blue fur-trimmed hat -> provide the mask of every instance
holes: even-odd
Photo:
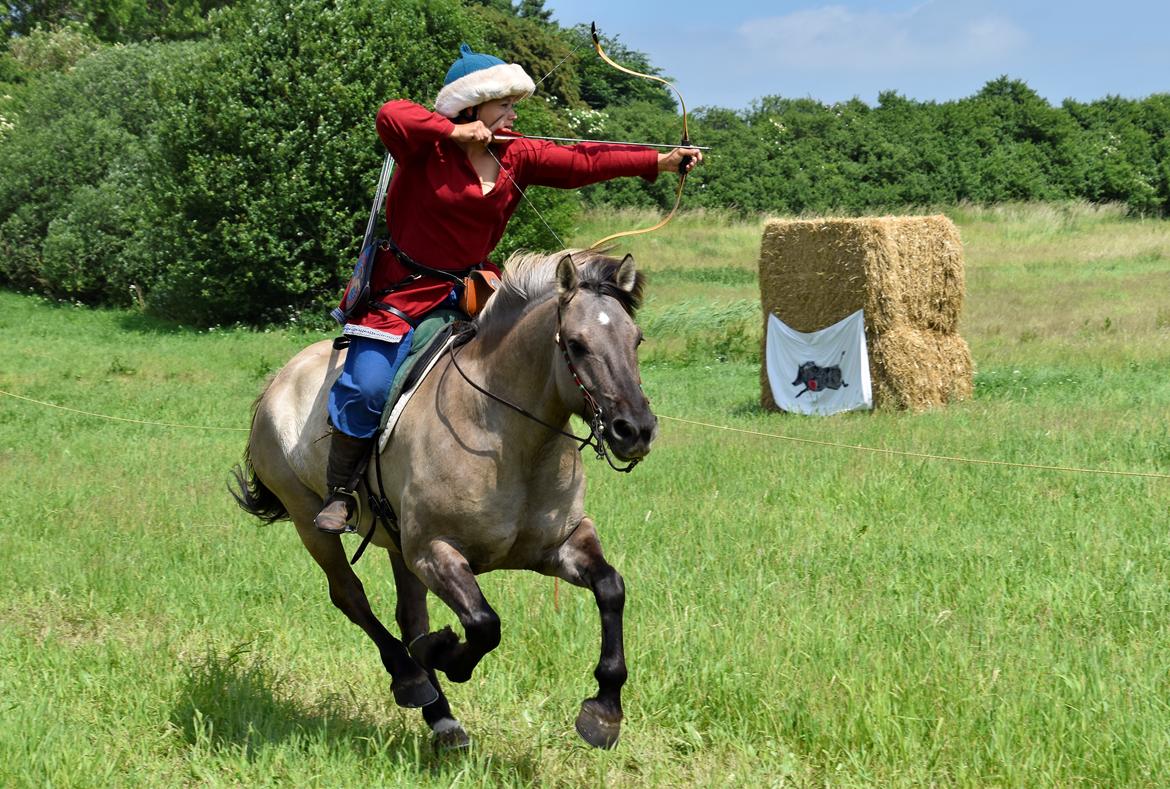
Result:
[[[448,118],[454,118],[464,109],[476,106],[487,101],[513,96],[525,97],[535,92],[535,83],[519,64],[507,64],[500,59],[487,54],[474,52],[467,43],[460,45],[460,56],[449,69],[444,84],[435,101],[435,111]]]

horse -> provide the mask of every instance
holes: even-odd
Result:
[[[568,429],[572,413],[591,423],[595,450],[632,464],[646,457],[657,434],[657,420],[642,389],[636,352],[643,336],[634,319],[645,284],[630,255],[619,261],[600,252],[569,250],[551,255],[521,254],[508,259],[500,286],[473,322],[473,338],[443,355],[406,404],[392,435],[364,473],[367,490],[382,489],[397,516],[397,532],[376,528],[372,511],[357,515],[357,530],[389,553],[396,590],[396,619],[402,639],[394,637],[373,613],[362,584],[348,561],[339,535],[319,532],[312,523],[325,495],[326,396],[344,361],[344,353],[325,340],[302,350],[273,377],[255,403],[243,466],[236,466],[236,501],[248,512],[268,522],[290,518],[305,548],[325,573],[332,603],[376,644],[398,706],[420,709],[438,750],[466,747],[470,741],[439,686],[438,672],[454,682],[466,682],[478,664],[500,641],[500,619],[482,593],[475,576],[497,569],[529,569],[592,590],[601,616],[601,655],[594,672],[598,694],[583,700],[574,725],[580,736],[593,747],[610,748],[617,744],[622,720],[621,689],[627,677],[623,635],[624,579],[605,559],[595,523],[584,511],[585,475],[577,440]],[[430,591],[454,611],[465,633],[462,640],[448,627],[431,633],[425,595]]]

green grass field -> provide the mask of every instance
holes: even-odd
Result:
[[[1170,774],[1170,481],[921,460],[700,427],[684,419],[793,438],[970,458],[1170,475],[1170,222],[1130,220],[1111,208],[1017,206],[949,211],[965,238],[968,294],[961,328],[978,368],[974,399],[929,414],[873,413],[810,420],[759,410],[759,316],[755,272],[761,224],[696,212],[628,245],[651,276],[644,314],[644,383],[663,424],[653,455],[628,477],[589,460],[589,504],[612,562],[626,578],[627,721],[615,751],[595,752],[579,741],[572,726],[580,699],[593,693],[600,626],[590,594],[562,586],[556,611],[551,580],[516,572],[481,577],[485,593],[503,619],[503,642],[465,686],[445,685],[454,710],[476,741],[467,755],[435,757],[419,714],[395,707],[374,647],[329,602],[323,577],[286,523],[260,528],[225,493],[229,469],[241,458],[250,405],[268,375],[316,335],[296,330],[198,332],[149,320],[131,311],[96,311],[0,292],[0,390],[76,409],[178,427],[102,419],[0,396],[0,786],[316,785],[321,786],[1168,786]],[[394,605],[389,564],[379,551],[358,564],[376,610],[390,624]],[[574,237],[579,244],[649,219],[645,216],[592,214]],[[432,600],[434,622],[455,622]]]

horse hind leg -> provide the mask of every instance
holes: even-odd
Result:
[[[393,636],[373,613],[361,582],[349,564],[339,536],[318,531],[313,523],[311,514],[307,518],[295,518],[298,534],[307,549],[327,576],[331,602],[353,622],[363,629],[378,648],[384,666],[392,678],[391,687],[396,703],[407,708],[424,707],[437,701],[441,696],[424,670],[411,658],[404,644]]]
[[[415,638],[410,645],[410,654],[422,665],[430,669],[443,671],[453,682],[466,682],[482,658],[500,643],[500,620],[483,595],[466,558],[447,542],[436,539],[415,563],[419,576],[426,586],[454,611],[465,631],[466,641],[460,642],[456,634],[447,627]]]
[[[621,689],[627,678],[623,641],[624,582],[619,573],[606,561],[592,520],[586,517],[560,548],[550,573],[578,586],[590,588],[594,593],[601,619],[601,655],[593,675],[598,683],[598,694],[583,701],[576,722],[576,730],[584,740],[595,747],[612,748],[618,741],[623,714],[621,702]]]
[[[424,584],[410,572],[400,554],[389,551],[395,582],[397,602],[396,618],[404,643],[409,644],[429,631],[429,616],[426,603],[427,590]],[[470,739],[460,723],[453,715],[433,669],[427,669],[429,680],[438,692],[438,700],[422,708],[423,718],[433,733],[433,745],[437,751],[451,751],[470,747]]]

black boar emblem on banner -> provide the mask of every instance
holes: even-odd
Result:
[[[843,374],[839,365],[823,367],[819,366],[814,362],[808,361],[799,366],[796,378],[792,383],[793,386],[805,386],[802,390],[794,396],[798,398],[808,391],[818,392],[827,389],[836,390],[849,385],[843,381]]]

